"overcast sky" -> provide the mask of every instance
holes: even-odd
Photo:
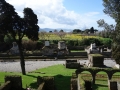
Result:
[[[114,20],[110,17],[109,16],[104,14],[103,11],[104,8],[102,4],[102,0],[5,0],[8,2],[13,5],[16,10],[17,13],[22,17],[23,17],[23,9],[26,7],[32,8],[34,12],[38,17],[39,23],[38,21],[38,26],[39,24],[40,28],[51,28],[55,29],[59,28],[68,29],[82,29],[94,27],[95,29],[99,29],[96,21],[100,19],[104,19],[107,23],[111,24],[115,24]]]

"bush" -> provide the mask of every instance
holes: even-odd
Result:
[[[107,46],[111,46],[112,40],[109,38],[102,38],[104,39],[100,39],[100,40],[102,44],[102,45]]]
[[[10,36],[5,36],[4,38],[4,42],[8,44],[12,44],[10,43],[14,42],[13,38]]]
[[[95,46],[100,46],[102,44],[100,40],[95,38],[86,38],[88,39],[83,39],[81,42],[84,44],[82,45],[87,45],[88,47],[91,43],[95,43],[97,45]]]
[[[24,49],[28,50],[32,50],[32,51],[36,49],[37,41],[28,40],[24,40],[22,41],[23,47]]]

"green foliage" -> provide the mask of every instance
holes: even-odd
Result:
[[[115,29],[113,33],[113,37],[112,40],[113,38],[112,47],[112,55],[116,62],[116,63],[120,64],[120,45],[119,47],[120,43],[120,17],[119,19],[120,15],[120,0],[103,0],[103,6],[105,7],[104,12],[104,13],[109,15],[111,17],[116,21],[116,25]]]
[[[59,40],[50,40],[50,43],[53,44],[58,44]]]
[[[25,31],[26,36],[30,39],[33,40],[38,40],[38,36],[39,26],[37,25],[38,21],[36,13],[35,15],[33,11],[31,8],[24,8],[24,13],[23,11],[24,15],[24,19],[26,24],[27,29]]]
[[[101,44],[105,46],[111,46],[112,42],[113,41],[109,38],[102,38],[104,39],[100,39]]]
[[[83,39],[83,44],[86,45],[91,45],[89,44],[94,43],[98,46],[102,45],[101,44],[100,40],[95,38],[90,38],[86,39]]]
[[[10,36],[5,35],[4,40],[5,43],[10,44],[15,40]]]

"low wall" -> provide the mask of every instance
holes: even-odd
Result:
[[[78,60],[66,60],[65,64],[66,68],[77,69],[80,67],[80,62],[79,64]]]
[[[119,90],[117,87],[117,81],[114,81],[108,80],[108,84],[109,90]]]
[[[111,57],[112,53],[113,52],[103,52],[101,53],[104,57],[108,58]]]
[[[37,80],[37,84],[39,84],[38,87],[39,85],[38,90],[55,90],[55,88],[54,77],[51,76],[47,77],[49,76],[39,77],[38,75]]]
[[[5,82],[10,81],[11,83],[11,88],[14,90],[22,90],[22,80],[21,76],[15,75],[10,76],[12,75],[8,76],[5,76]]]
[[[70,50],[84,50],[86,48],[83,46],[68,46],[66,47]]]
[[[78,86],[77,85],[77,77],[75,73],[73,73],[71,79],[71,90],[77,90]]]
[[[0,86],[0,90],[11,90],[11,82],[9,81],[7,81],[4,85]]]
[[[85,81],[82,79],[80,74],[79,73],[77,81],[78,89],[76,90],[86,90],[85,85]]]
[[[45,82],[44,82],[40,84],[37,90],[45,90],[44,87],[45,89],[44,85],[45,87]]]
[[[118,90],[120,90],[120,81],[117,81],[117,86]]]
[[[70,52],[69,55],[72,56],[87,56],[87,52],[85,51],[83,52]]]

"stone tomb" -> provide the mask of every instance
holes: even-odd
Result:
[[[13,44],[13,46],[10,50],[11,54],[19,54],[19,51],[18,46],[16,42],[11,43]]]
[[[89,64],[88,62],[88,67],[103,67],[104,65],[104,56],[100,54],[89,54],[88,56]]]
[[[80,67],[80,64],[78,60],[66,60],[65,64],[66,68],[76,69]]]

